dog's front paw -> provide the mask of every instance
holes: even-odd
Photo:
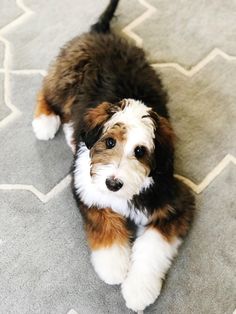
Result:
[[[50,115],[45,115],[43,114],[38,117],[34,118],[33,122],[32,123],[33,130],[35,134],[36,137],[40,140],[48,140],[53,138],[58,130],[60,126],[60,117],[57,115],[52,114]]]
[[[151,304],[156,300],[160,293],[162,285],[162,279],[155,276],[152,277],[147,275],[146,278],[144,273],[140,275],[140,272],[133,272],[129,273],[122,285],[122,293],[124,298],[126,302],[126,306],[130,309],[134,311],[141,311]]]
[[[128,246],[112,245],[114,246],[93,251],[91,256],[91,260],[95,270],[101,279],[108,284],[119,284],[123,282],[127,274],[129,268],[130,256],[130,247]]]

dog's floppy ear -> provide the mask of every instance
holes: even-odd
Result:
[[[81,132],[81,137],[82,139],[85,143],[88,149],[89,149],[97,142],[100,137],[101,136],[104,124],[110,119],[113,114],[120,110],[120,107],[117,106],[107,102],[104,102],[94,108],[89,108],[86,112],[84,116],[83,124]]]
[[[173,130],[169,122],[166,118],[159,116],[155,111],[150,111],[150,115],[154,123],[155,129],[155,140],[154,138],[155,146],[154,157],[155,161],[155,165],[153,171],[157,176],[161,174],[168,176],[172,176],[174,169],[174,145],[175,135]]]

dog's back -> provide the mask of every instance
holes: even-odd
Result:
[[[93,107],[104,101],[113,102],[117,102],[125,98],[131,98],[140,100],[155,110],[161,116],[168,117],[167,107],[166,109],[167,96],[163,88],[160,80],[157,74],[149,64],[145,57],[143,50],[135,46],[119,36],[114,34],[110,29],[110,23],[119,0],[112,0],[107,8],[101,16],[96,24],[92,26],[90,32],[75,38],[65,45],[55,62],[49,70],[48,75],[45,79],[43,87],[43,92],[45,99],[60,116],[70,115],[73,107],[73,114],[81,117],[88,106]]]

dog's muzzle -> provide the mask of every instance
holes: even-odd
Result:
[[[123,182],[120,180],[113,177],[109,177],[111,178],[107,178],[105,182],[108,189],[114,192],[115,192],[121,189],[123,185]]]

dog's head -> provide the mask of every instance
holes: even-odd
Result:
[[[101,192],[108,193],[116,193],[117,196],[130,200],[135,194],[139,194],[142,190],[153,184],[153,180],[160,174],[168,176],[173,174],[173,132],[167,120],[159,116],[149,107],[145,106],[142,102],[130,99],[126,99],[117,104],[103,103],[97,107],[87,111],[84,118],[84,125],[82,134],[82,138],[90,152],[91,165],[90,170],[90,174],[92,181]]]

